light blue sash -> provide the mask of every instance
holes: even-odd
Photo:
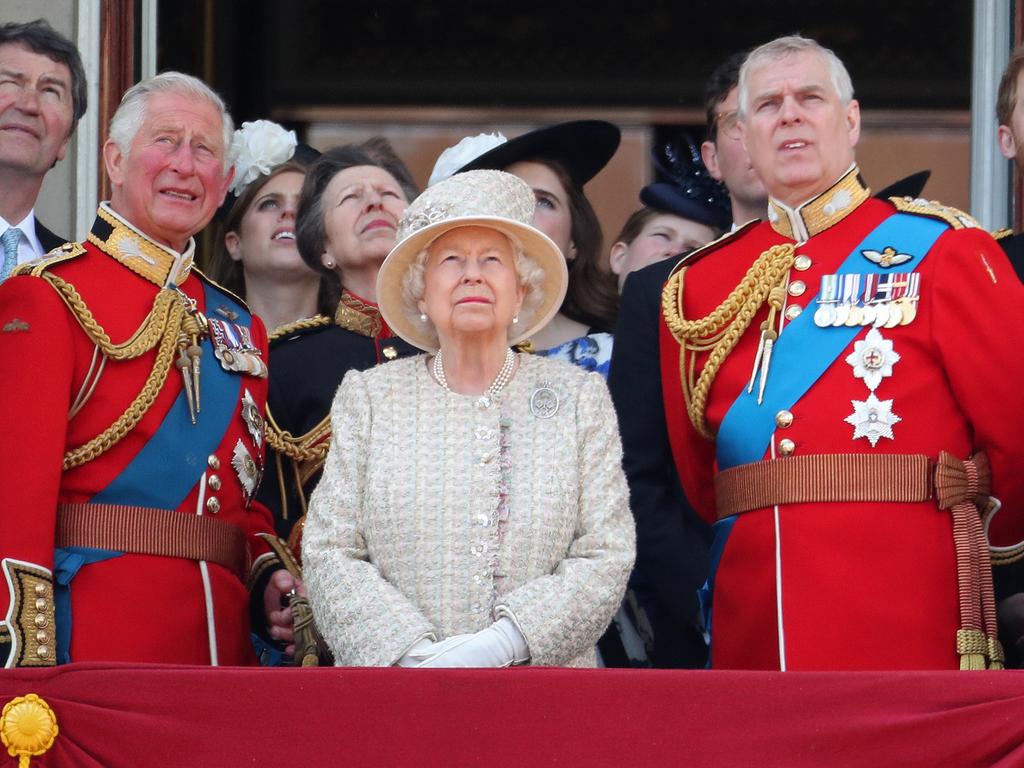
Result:
[[[716,441],[718,470],[761,460],[769,446],[778,411],[791,409],[843,352],[854,338],[865,329],[859,326],[818,328],[813,321],[814,309],[819,294],[807,305],[808,309],[787,325],[775,343],[762,404],[757,404],[757,386],[748,394],[745,386],[723,419]],[[838,269],[836,274],[859,273],[863,274],[904,273],[917,269],[937,239],[949,227],[945,222],[909,214],[895,213],[880,224],[853,250]],[[867,250],[883,251],[887,246],[914,257],[905,263],[886,269],[862,256],[861,252]]]

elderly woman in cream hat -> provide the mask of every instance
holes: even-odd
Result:
[[[634,535],[615,416],[602,378],[560,361],[512,352],[511,345],[535,332],[558,311],[566,288],[566,263],[552,240],[531,226],[535,197],[524,181],[500,171],[471,171],[432,186],[408,208],[399,226],[400,242],[383,262],[376,291],[385,320],[399,335],[429,353],[346,375],[332,406],[333,439],[322,480],[312,496],[303,545],[306,581],[317,622],[339,665],[459,666],[500,667],[517,664],[593,666],[595,644],[620,602],[634,557]]]

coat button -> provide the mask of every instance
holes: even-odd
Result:
[[[797,280],[790,283],[788,289],[788,293],[792,296],[797,297],[803,295],[806,289],[806,284],[801,280]]]
[[[790,321],[794,320],[799,317],[803,310],[801,306],[795,304],[787,306],[785,313],[786,319]]]
[[[780,440],[778,444],[778,451],[783,456],[790,456],[795,450],[796,445],[794,441],[785,437],[784,439]]]
[[[208,486],[211,490],[215,491],[219,491],[221,488],[221,481],[218,475],[211,475],[208,480]]]
[[[214,497],[209,497],[206,501],[206,507],[208,511],[215,514],[219,512],[221,508],[221,504],[218,498]]]
[[[794,264],[794,268],[799,271],[806,271],[812,265],[812,261],[810,257],[805,255],[798,255],[795,259]]]
[[[783,428],[788,428],[792,423],[794,418],[792,412],[785,410],[781,410],[776,414],[775,421],[778,427]]]
[[[219,470],[220,466],[220,462],[219,458],[215,455],[211,454],[208,458],[208,464],[209,468],[215,470]]]

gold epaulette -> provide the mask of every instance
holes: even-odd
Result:
[[[979,228],[980,224],[969,214],[957,208],[921,198],[899,197],[889,197],[889,201],[901,212],[921,215],[944,221],[954,229]]]
[[[724,245],[731,242],[758,224],[761,220],[755,219],[745,223],[733,230],[725,233],[712,241],[689,252],[680,257],[672,270],[671,275],[677,274],[680,268],[691,265],[698,260]]]
[[[86,249],[81,243],[73,242],[68,242],[52,250],[40,257],[20,265],[13,270],[12,275],[29,275],[37,277],[54,265],[70,260],[86,253]]]
[[[991,236],[997,241],[1001,240],[1008,237],[1012,236],[1014,233],[1012,229],[1004,227],[991,232]]]

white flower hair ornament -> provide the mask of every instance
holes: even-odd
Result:
[[[277,166],[291,159],[294,155],[298,143],[296,134],[269,120],[258,120],[244,123],[235,131],[230,150],[235,170],[235,174],[230,190],[237,198],[249,184],[260,176],[268,174]]]
[[[487,152],[509,141],[504,135],[499,132],[493,134],[483,133],[473,136],[468,136],[464,138],[455,145],[444,150],[439,156],[428,181],[428,187],[451,176],[462,167]]]

